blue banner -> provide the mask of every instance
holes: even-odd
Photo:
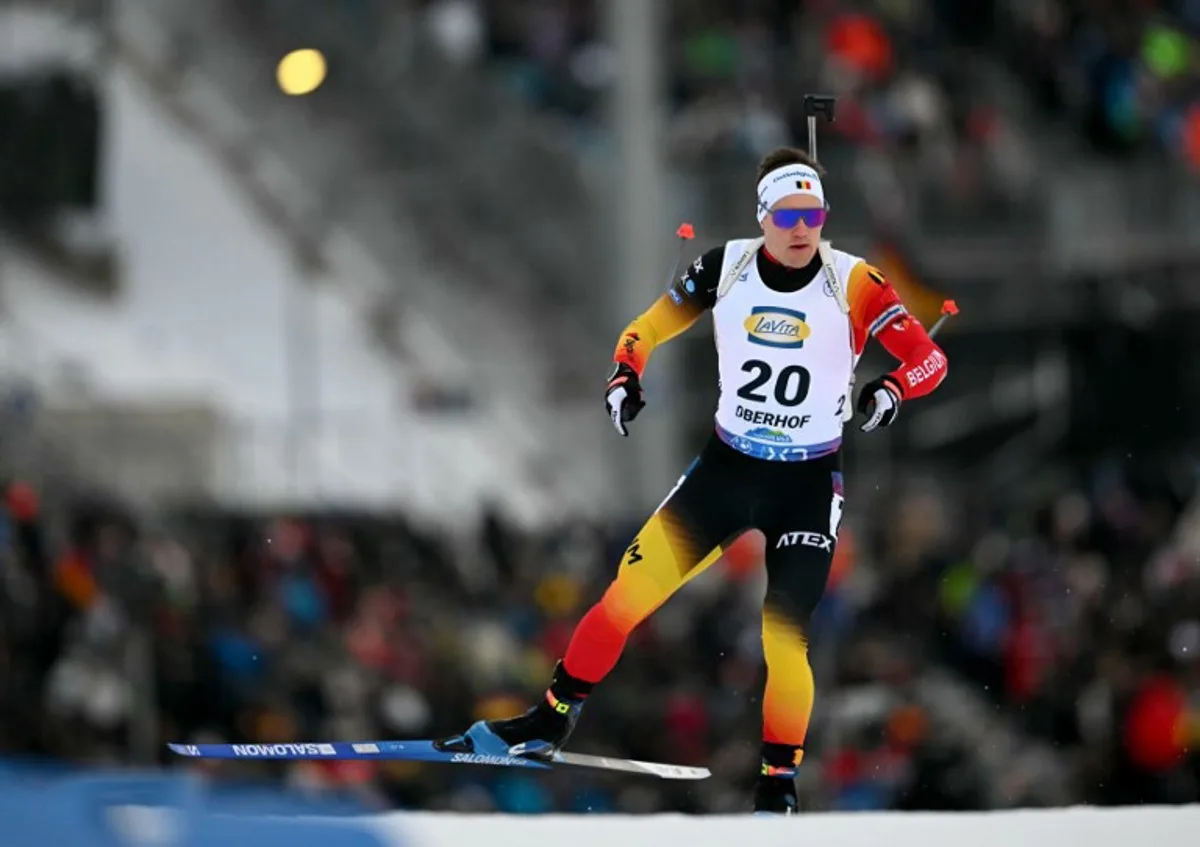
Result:
[[[194,776],[149,772],[65,772],[51,767],[0,765],[0,842],[7,847],[43,847],[54,844],[88,847],[258,847],[282,843],[292,847],[396,847],[397,839],[391,837],[386,840],[349,816],[362,811],[349,803],[310,802],[285,792],[265,789],[211,788]]]

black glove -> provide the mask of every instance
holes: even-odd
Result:
[[[625,423],[633,420],[645,405],[639,377],[635,370],[625,363],[619,363],[611,375],[607,385],[605,399],[606,407],[613,424],[621,436],[628,436]]]
[[[879,427],[887,427],[894,421],[901,405],[902,391],[892,376],[885,375],[874,380],[864,386],[860,392],[857,404],[857,410],[868,418],[859,429],[864,432],[869,432]]]

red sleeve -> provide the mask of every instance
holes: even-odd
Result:
[[[862,261],[852,270],[849,282],[849,296],[857,351],[861,352],[868,338],[874,336],[888,352],[901,362],[900,366],[887,375],[895,382],[904,400],[928,395],[943,381],[948,371],[948,361],[944,353],[929,336],[921,323],[908,313],[895,290],[878,270]]]
[[[948,373],[948,360],[941,348],[930,338],[922,325],[910,315],[904,314],[879,330],[875,336],[886,350],[901,362],[901,366],[888,374],[899,386],[903,400],[927,395],[937,388]]]

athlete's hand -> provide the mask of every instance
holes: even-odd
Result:
[[[611,420],[618,433],[623,436],[628,435],[625,424],[633,420],[645,405],[640,380],[636,371],[626,363],[619,363],[609,378],[606,391],[605,402]]]
[[[859,429],[864,432],[870,432],[879,427],[887,427],[894,421],[901,404],[901,389],[890,376],[882,376],[865,385],[859,395],[857,406],[857,410],[868,418]]]

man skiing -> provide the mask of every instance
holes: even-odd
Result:
[[[865,416],[862,432],[891,424],[903,402],[932,392],[947,375],[947,359],[879,271],[860,258],[832,248],[820,238],[828,210],[818,161],[805,151],[782,147],[763,158],[756,176],[761,238],[730,241],[703,254],[620,336],[606,393],[607,412],[621,436],[644,406],[640,378],[655,347],[688,329],[705,311],[712,311],[718,356],[720,393],[712,438],[634,539],[602,599],[582,617],[542,699],[523,715],[475,724],[462,736],[440,742],[442,747],[493,755],[551,756],[565,744],[590,693],[616,665],[630,632],[682,586],[705,570],[735,538],[753,528],[765,533],[767,584],[761,632],[768,676],[763,697],[761,763],[754,797],[755,812],[791,814],[797,806],[794,778],[802,757],[815,692],[807,654],[806,626],[826,586],[843,511],[842,430],[855,408]],[[854,367],[872,336],[902,364],[862,387],[855,405],[851,395]]]

